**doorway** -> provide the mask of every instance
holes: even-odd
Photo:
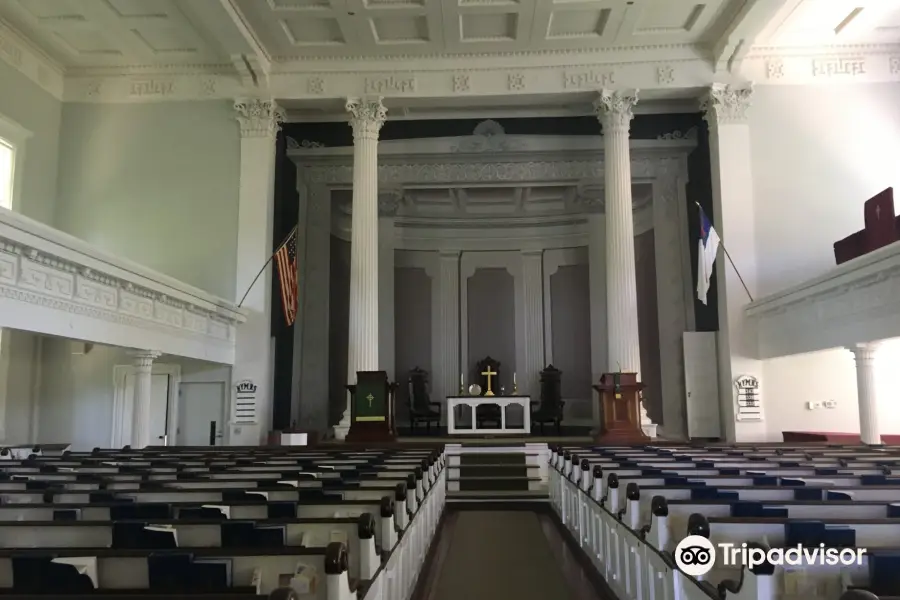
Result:
[[[180,366],[167,364],[154,364],[151,371],[150,416],[150,445],[170,445],[174,442],[178,428],[178,394],[181,373]],[[119,448],[132,443],[133,406],[134,394],[135,366],[127,365],[116,365],[114,369],[114,377],[115,389],[111,438],[111,448]]]
[[[198,446],[221,445],[225,427],[225,412],[226,388],[224,382],[183,382],[180,387],[179,418],[179,427],[175,442],[180,446]]]

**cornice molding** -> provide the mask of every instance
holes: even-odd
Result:
[[[0,19],[0,59],[56,98],[61,100],[64,95],[64,75],[63,68],[33,44],[8,23]]]

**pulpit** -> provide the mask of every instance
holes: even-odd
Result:
[[[387,373],[383,371],[359,371],[357,375],[357,384],[346,386],[351,395],[351,422],[346,441],[372,443],[392,442],[396,440],[396,433],[393,420],[393,409],[394,397],[397,386],[388,381]]]
[[[599,384],[592,387],[598,392],[598,401],[600,405],[601,424],[594,443],[602,444],[638,444],[648,442],[649,438],[644,434],[641,428],[640,393],[645,385],[637,381],[637,373],[606,373],[601,378]]]

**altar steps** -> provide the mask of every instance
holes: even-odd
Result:
[[[490,499],[501,498],[509,500],[534,500],[547,498],[547,488],[540,475],[540,466],[534,457],[521,450],[509,452],[512,448],[499,447],[492,451],[470,452],[462,452],[451,460],[447,475],[447,487],[448,497],[454,499]]]

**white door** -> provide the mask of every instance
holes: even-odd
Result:
[[[721,437],[716,340],[716,332],[684,332],[683,336],[686,402],[686,418],[689,438],[717,438]]]
[[[215,444],[222,444],[221,440],[224,429],[225,405],[225,382],[182,382],[180,386],[180,408],[177,444],[183,446],[208,446],[210,442],[211,423],[215,422],[216,433]]]
[[[151,395],[149,445],[158,446],[165,445],[166,440],[170,376],[166,374],[152,374],[151,379]],[[132,371],[125,374],[125,392],[129,402],[133,407],[134,393],[134,375]],[[132,423],[124,423],[125,439],[132,440]]]
[[[159,446],[167,445],[166,432],[167,434],[169,389],[170,381],[170,376],[166,374],[153,374],[151,377],[151,399],[150,422],[150,434],[149,441],[151,445]]]

